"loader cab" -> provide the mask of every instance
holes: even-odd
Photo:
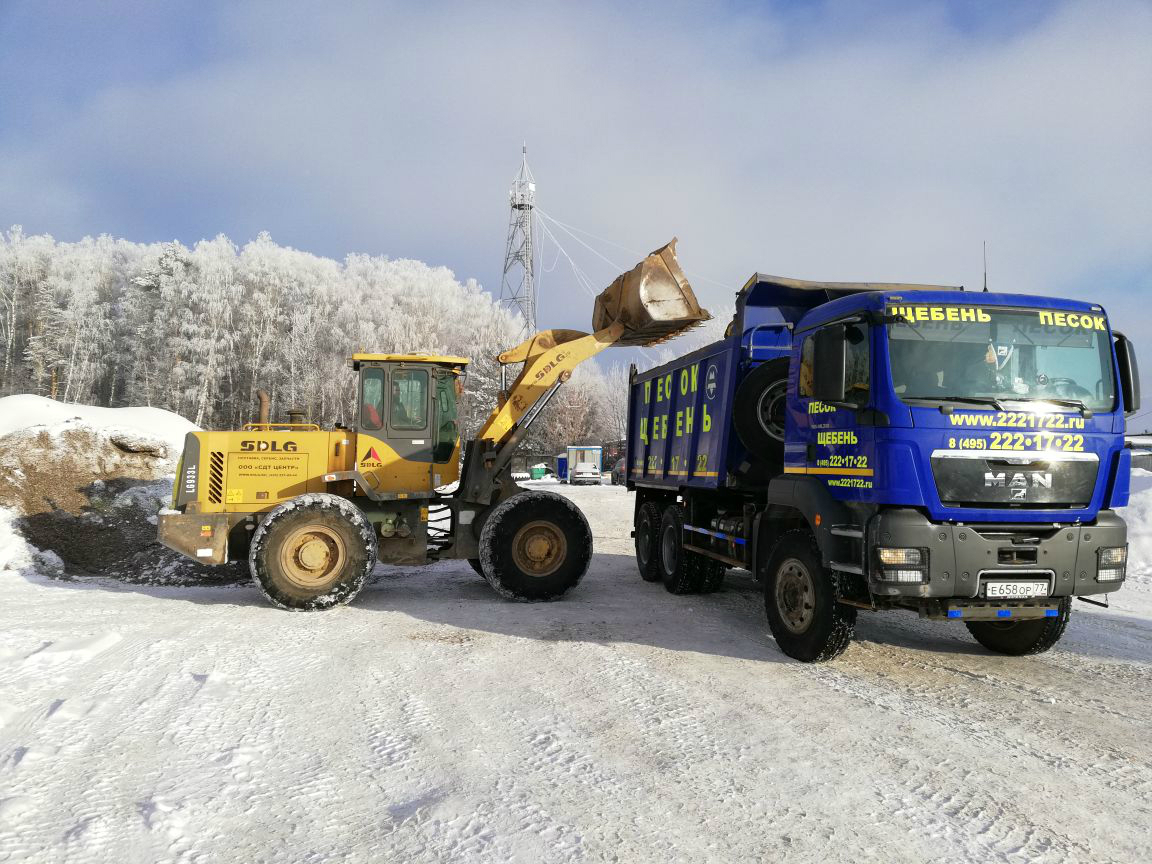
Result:
[[[437,488],[459,479],[459,437],[458,407],[467,362],[466,358],[426,355],[379,354],[356,354],[350,361],[358,373],[355,448],[355,466],[377,495],[400,498],[430,494]]]

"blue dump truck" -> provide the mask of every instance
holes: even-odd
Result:
[[[769,627],[782,652],[804,662],[837,657],[851,641],[858,610],[906,609],[925,618],[962,621],[980,644],[997,653],[1020,655],[1044,652],[1062,637],[1073,600],[1117,590],[1126,576],[1126,526],[1114,509],[1127,504],[1131,456],[1124,446],[1125,417],[1139,408],[1139,381],[1133,345],[1111,327],[1100,305],[1036,296],[970,292],[945,286],[811,282],[756,274],[738,294],[734,317],[723,340],[631,378],[626,485],[636,491],[634,544],[640,575],[678,594],[716,590],[729,567],[747,569],[762,581]]]

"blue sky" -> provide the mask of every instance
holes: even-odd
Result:
[[[1093,297],[1150,347],[1152,330],[1142,309],[1152,293],[1152,7],[1146,0],[1021,2],[548,3],[478,4],[119,2],[50,4],[0,0],[0,222],[70,240],[97,233],[190,243],[223,232],[240,243],[266,229],[279,242],[337,258],[352,251],[423,259],[498,290],[507,217],[507,189],[526,139],[544,212],[633,250],[647,251],[678,234],[682,261],[706,303],[720,305],[754,270],[812,278],[980,284],[980,244],[986,240],[993,288]],[[590,307],[562,264],[543,275],[542,324],[585,327]],[[598,284],[611,280],[612,268],[562,236],[571,254]],[[630,252],[597,245],[614,264],[631,265]],[[545,244],[545,268],[557,253]]]

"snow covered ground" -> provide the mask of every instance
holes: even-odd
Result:
[[[352,606],[320,614],[289,614],[269,607],[251,584],[162,588],[106,580],[58,581],[30,569],[0,575],[0,861],[622,861],[929,861],[1134,862],[1152,857],[1152,593],[1143,579],[1115,595],[1108,611],[1078,604],[1065,639],[1048,655],[1020,660],[986,654],[960,627],[897,614],[861,615],[857,642],[834,664],[815,667],[790,662],[773,647],[751,577],[734,575],[716,596],[682,598],[637,578],[628,538],[632,497],[620,487],[560,487],[584,509],[593,525],[598,554],[583,584],[560,603],[531,605],[502,602],[464,563],[377,571],[377,579]]]

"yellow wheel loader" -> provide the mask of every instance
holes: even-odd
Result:
[[[591,532],[581,512],[561,495],[520,489],[511,477],[510,459],[529,427],[578,364],[613,345],[651,345],[671,337],[707,319],[677,261],[674,240],[619,277],[595,299],[592,334],[569,330],[544,330],[497,358],[502,365],[524,364],[513,385],[499,394],[498,404],[473,440],[461,444],[457,415],[467,358],[410,354],[354,354],[350,362],[358,377],[355,428],[322,429],[290,414],[290,423],[270,423],[264,398],[259,421],[237,430],[189,433],[177,475],[172,506],[157,519],[160,543],[208,565],[247,559],[255,582],[273,604],[291,610],[325,609],[348,602],[358,594],[377,560],[394,565],[422,565],[445,559],[466,559],[505,598],[528,601],[556,600],[581,580],[592,558]]]

